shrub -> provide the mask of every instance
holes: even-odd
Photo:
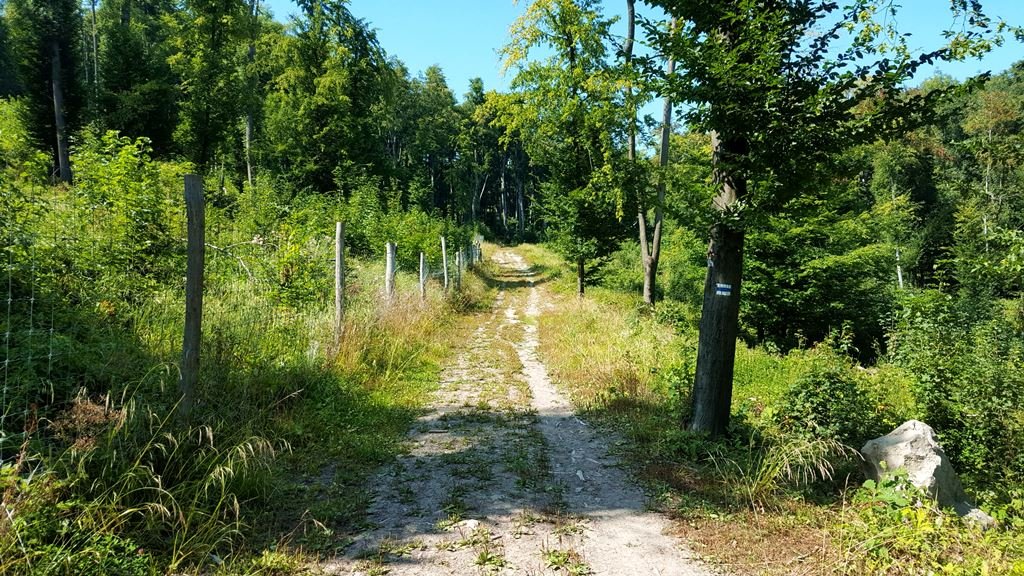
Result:
[[[818,348],[817,357],[813,359],[810,371],[802,376],[785,392],[775,416],[778,426],[787,433],[793,433],[803,437],[812,437],[835,440],[850,445],[859,447],[865,441],[881,434],[884,429],[871,398],[862,385],[850,362],[830,349]]]
[[[346,229],[346,242],[353,253],[376,259],[382,259],[387,241],[397,243],[398,266],[409,271],[419,270],[419,252],[424,252],[431,270],[439,270],[442,264],[440,237],[444,234],[447,243],[449,266],[454,266],[455,254],[459,248],[468,246],[474,234],[473,230],[415,208],[403,211],[400,207],[388,206],[383,202],[376,186],[371,183],[364,183],[353,192],[345,207]]]
[[[969,487],[977,491],[994,491],[988,495],[995,496],[1000,487],[1024,479],[1024,336],[993,302],[957,300],[935,290],[909,295],[904,301],[891,339],[892,361],[916,375],[915,396],[922,418],[936,430],[945,450]]]
[[[0,165],[1,177],[12,183],[18,183],[30,185],[43,185],[48,181],[51,165],[48,155],[36,149],[33,143],[33,137],[26,124],[27,107],[22,99],[0,99]]]
[[[811,438],[801,435],[774,435],[759,443],[752,437],[745,453],[731,454],[721,450],[711,452],[711,461],[719,478],[736,492],[744,495],[755,510],[764,508],[784,487],[806,485],[819,480],[832,480],[834,472],[833,460],[845,455],[850,450],[831,438]]]
[[[673,300],[684,304],[693,309],[699,309],[702,303],[705,279],[707,272],[707,253],[706,240],[698,239],[694,233],[680,226],[666,236],[663,246],[662,260],[660,266],[664,280],[664,292],[666,300]]]
[[[135,292],[172,273],[175,261],[169,257],[178,247],[171,233],[182,220],[177,209],[179,202],[162,186],[160,168],[150,159],[149,139],[121,137],[117,132],[109,131],[101,135],[87,131],[72,157],[76,178],[75,189],[82,213],[77,215],[83,226],[99,226],[88,235],[100,244],[85,252],[97,261],[86,264],[101,271],[102,277],[112,282],[111,289]]]
[[[160,417],[149,409],[135,409],[132,403],[122,408],[108,407],[117,416],[99,437],[78,438],[59,456],[51,460],[47,471],[24,478],[11,466],[0,475],[0,489],[12,515],[0,521],[0,573],[147,574],[152,555],[162,558],[172,569],[205,560],[212,551],[231,550],[242,528],[242,506],[267,493],[269,464],[277,452],[269,441],[249,435],[229,425],[174,428],[173,413]],[[50,571],[30,572],[40,566],[51,566]]]
[[[621,243],[619,249],[610,256],[607,261],[600,269],[600,283],[607,288],[627,293],[640,295],[643,285],[643,273],[640,261],[640,252],[639,243],[635,240],[628,240]]]

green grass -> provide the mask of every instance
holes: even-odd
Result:
[[[1023,544],[1019,529],[989,531],[984,537],[954,517],[910,505],[889,510],[865,495],[851,450],[828,439],[794,435],[780,428],[781,416],[792,411],[786,404],[797,386],[825,368],[840,371],[865,398],[870,414],[843,416],[894,427],[916,412],[913,376],[890,363],[862,369],[828,349],[796,350],[784,355],[739,344],[736,357],[731,438],[714,443],[681,429],[688,412],[696,349],[695,310],[674,310],[651,314],[638,301],[638,296],[592,287],[582,301],[575,296],[573,278],[565,276],[543,287],[556,306],[540,318],[541,354],[556,384],[568,392],[576,406],[588,418],[621,434],[618,449],[655,494],[661,507],[676,519],[676,527],[700,552],[738,574],[790,574],[797,568],[806,574],[924,574],[936,568],[956,573],[1019,574],[1024,568],[1016,558]],[[517,247],[521,254],[538,258],[552,269],[567,268],[541,246]],[[1010,505],[1003,514],[1009,528],[1021,523],[1021,510]],[[564,558],[556,549],[549,560],[561,565]],[[955,568],[957,561],[970,568]]]
[[[332,304],[333,209],[321,200],[295,204],[290,212],[268,207],[259,193],[234,206],[230,198],[212,198],[207,211],[207,254],[200,384],[195,408],[188,423],[176,414],[178,366],[182,328],[183,213],[177,194],[182,166],[160,164],[144,193],[163,199],[146,216],[160,228],[139,228],[121,212],[134,201],[100,207],[83,191],[64,188],[3,188],[0,207],[17,217],[0,219],[5,288],[9,279],[14,300],[4,331],[11,331],[4,427],[1,436],[0,494],[11,513],[0,518],[0,573],[150,574],[168,571],[281,574],[297,570],[313,556],[336,554],[365,523],[367,475],[401,450],[401,442],[435,386],[439,369],[465,325],[459,315],[487,306],[493,293],[476,273],[463,274],[463,292],[445,297],[436,281],[422,302],[414,275],[399,273],[397,297],[390,303],[380,297],[382,263],[349,257],[344,336],[335,340]]]

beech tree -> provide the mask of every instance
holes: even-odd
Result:
[[[172,30],[173,53],[168,60],[172,69],[181,79],[180,121],[175,132],[175,139],[191,161],[204,168],[214,160],[225,144],[229,134],[240,116],[241,100],[241,86],[245,85],[240,73],[242,60],[238,48],[247,40],[248,8],[242,0],[185,0],[184,9],[175,13]]]
[[[100,4],[97,15],[99,36],[98,59],[102,66],[98,81],[98,118],[103,128],[118,130],[122,135],[149,138],[156,153],[165,153],[173,149],[173,136],[177,121],[178,80],[172,72],[167,60],[172,53],[169,45],[171,29],[164,22],[174,14],[174,6],[166,0],[106,0]]]
[[[504,67],[517,69],[511,86],[515,92],[506,99],[500,115],[508,134],[520,136],[532,161],[544,169],[546,177],[541,186],[545,231],[558,251],[576,264],[578,293],[584,293],[587,261],[611,253],[624,230],[619,221],[624,210],[625,199],[613,175],[616,151],[613,143],[624,133],[621,96],[614,71],[607,61],[608,28],[612,22],[603,17],[595,0],[534,0],[512,27],[510,43],[503,49]],[[542,60],[529,60],[530,52],[539,48],[549,49],[552,55]]]
[[[302,13],[291,22],[289,34],[276,34],[260,66],[269,78],[263,109],[262,146],[269,170],[288,175],[300,189],[328,192],[366,175],[382,175],[390,164],[385,143],[387,128],[379,112],[395,80],[394,71],[389,65],[373,31],[366,23],[352,15],[345,2],[337,0],[304,0],[298,3]]]
[[[718,188],[713,204],[716,217],[710,232],[690,430],[713,435],[725,434],[729,420],[742,276],[745,229],[795,195],[810,192],[803,186],[805,176],[851,145],[907,130],[923,118],[948,91],[908,94],[901,87],[923,64],[978,55],[991,46],[989,33],[998,28],[985,15],[978,0],[954,0],[950,5],[957,32],[950,32],[948,45],[920,54],[911,54],[907,39],[891,25],[898,7],[887,1],[859,0],[841,9],[837,3],[805,0],[778,2],[759,0],[650,0],[679,22],[673,30],[648,28],[652,41],[681,67],[680,73],[664,77],[667,95],[691,106],[685,116],[691,126],[712,134],[714,175]]]

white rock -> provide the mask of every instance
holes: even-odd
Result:
[[[878,481],[891,472],[901,468],[905,470],[911,483],[923,489],[935,499],[941,507],[952,508],[960,515],[968,518],[987,528],[995,523],[994,519],[976,507],[967,497],[959,478],[938,442],[933,429],[922,421],[909,420],[887,435],[868,441],[861,451],[864,458],[866,477]]]
[[[473,532],[480,527],[480,521],[475,519],[467,519],[454,524],[453,528],[457,528],[461,531]]]

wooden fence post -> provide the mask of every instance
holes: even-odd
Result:
[[[335,258],[335,276],[334,280],[335,298],[335,340],[336,346],[340,341],[343,330],[344,308],[345,269],[344,252],[344,243],[345,227],[343,222],[336,222],[336,228],[335,239],[336,243]]]
[[[426,287],[428,275],[428,271],[425,253],[420,252],[419,267],[419,283],[421,300],[425,300],[426,296]]]
[[[447,292],[449,285],[448,258],[447,256],[446,239],[442,234],[441,239],[442,261],[444,284],[444,288],[445,292]]]
[[[461,249],[456,252],[455,257],[455,287],[456,291],[461,291],[461,272],[463,256],[463,252]]]
[[[394,292],[395,288],[396,246],[394,243],[388,242],[386,245],[386,259],[385,282],[385,289],[386,297],[390,299]]]
[[[200,355],[205,247],[205,216],[202,178],[197,175],[184,175],[184,189],[187,218],[187,255],[185,293],[185,316],[182,359],[180,373],[179,389],[182,395],[180,410],[181,417],[187,421],[194,405],[200,365]]]

